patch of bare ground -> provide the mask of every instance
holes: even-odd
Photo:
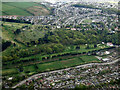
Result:
[[[38,6],[34,6],[27,9],[27,11],[28,11],[36,16],[43,15],[49,15],[50,11],[49,13],[49,9],[48,11],[46,8]]]

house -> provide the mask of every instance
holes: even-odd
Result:
[[[76,28],[71,28],[71,30],[76,30]]]
[[[108,46],[112,46],[110,47],[114,46],[112,43],[108,42],[107,45]]]
[[[105,62],[110,60],[107,58],[101,59]]]
[[[105,44],[103,41],[102,44]]]
[[[8,80],[12,80],[13,78],[14,77],[9,77]]]
[[[57,28],[61,28],[61,26],[57,26]]]
[[[111,53],[108,51],[103,52],[108,55],[109,54]]]
[[[69,30],[71,28],[65,28]]]

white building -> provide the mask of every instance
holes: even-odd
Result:
[[[108,46],[112,46],[110,47],[115,46],[113,44],[108,42],[107,45]]]
[[[103,52],[108,55],[109,54],[111,53],[108,51]]]
[[[105,62],[110,60],[107,58],[101,59]]]

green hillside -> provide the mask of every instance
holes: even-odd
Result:
[[[52,29],[51,26],[35,25],[23,23],[7,22],[0,21],[0,23],[3,22],[0,25],[2,28],[2,73],[3,77],[12,77],[14,78],[10,86],[13,86],[24,79],[34,74],[47,71],[59,69],[66,68],[78,65],[94,62],[101,62],[96,57],[95,52],[100,50],[105,51],[110,48],[112,48],[105,45],[95,43],[97,42],[101,43],[102,41],[103,40],[108,41],[110,37],[113,42],[116,35],[117,37],[117,33],[115,33],[113,37],[113,35],[107,35],[107,31],[101,31],[101,34],[100,31],[89,30],[80,32],[81,31],[76,31],[68,30],[64,28],[58,29]],[[4,81],[7,82],[11,82],[11,81],[5,78]],[[24,75],[25,77],[21,79],[15,79],[16,78],[24,77],[22,76]],[[102,37],[105,36],[104,38]]]
[[[2,5],[2,15],[17,15],[26,16],[35,15],[33,16],[42,15],[46,15],[50,14],[50,10],[46,7],[43,5],[39,3],[29,2],[3,2]]]

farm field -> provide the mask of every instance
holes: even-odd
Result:
[[[2,75],[13,74],[19,73],[17,72],[19,71],[15,68],[11,68],[13,69],[6,69],[2,70]]]
[[[53,62],[42,64],[38,64],[37,67],[38,65],[38,70],[41,71],[47,71],[56,69],[65,68],[78,65],[85,63],[95,62],[100,61],[98,59],[93,56],[82,56],[78,57],[73,57],[69,59],[60,61]]]
[[[39,12],[40,12],[40,15],[46,15],[47,13],[47,16],[50,12],[48,8],[44,6],[39,3],[29,2],[3,2],[2,5],[2,15],[12,15],[27,16],[32,16],[30,15],[35,16],[39,14],[35,12]],[[38,8],[37,11],[36,10],[34,7],[37,7]],[[42,11],[39,10],[39,8],[42,10]]]
[[[23,68],[23,72],[25,73],[29,73],[27,74],[31,73],[35,72],[34,73],[42,72],[46,71],[59,69],[64,68],[68,68],[69,67],[78,65],[86,63],[95,62],[100,62],[95,56],[91,56],[85,55],[84,56],[72,57],[68,59],[66,59],[55,61],[43,63],[31,65],[25,66]],[[17,69],[12,68],[10,69],[4,69],[3,71],[3,75],[5,75],[7,73],[9,75],[20,73],[20,72],[17,71]]]

